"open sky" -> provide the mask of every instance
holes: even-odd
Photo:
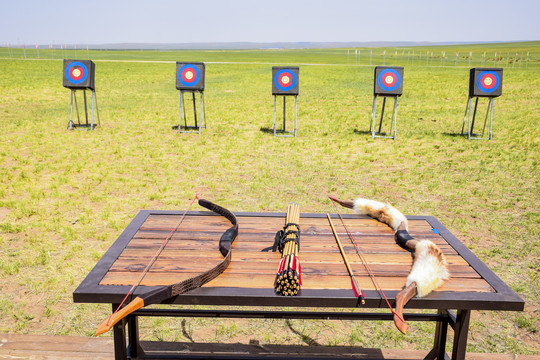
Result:
[[[412,41],[448,42],[540,40],[540,0],[388,0],[380,1],[348,0],[277,0],[269,1],[247,0],[95,0],[89,1],[45,0],[0,0],[0,45],[49,44],[168,43],[215,42],[259,42]]]

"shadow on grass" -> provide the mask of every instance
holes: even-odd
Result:
[[[466,134],[462,134],[461,132],[452,133],[448,132],[444,132],[443,135],[445,136],[457,138],[461,137],[466,138],[467,136]]]
[[[310,346],[320,346],[320,344],[314,339],[304,334],[293,328],[293,327],[289,319],[287,319],[286,322],[287,325],[291,331],[295,334],[300,337],[303,342]]]
[[[266,127],[262,127],[261,126],[260,131],[264,133],[268,133],[273,134],[274,131],[273,128]]]
[[[352,131],[356,134],[361,135],[371,135],[371,131],[367,130],[361,130],[355,129]]]
[[[276,129],[276,133],[275,131],[276,136],[285,137],[294,137],[294,131]],[[262,127],[260,129],[261,132],[270,134],[274,134],[274,128]]]

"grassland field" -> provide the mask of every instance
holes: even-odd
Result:
[[[140,209],[184,209],[196,192],[234,211],[284,211],[288,202],[300,202],[302,212],[332,212],[327,193],[346,198],[362,196],[392,203],[406,214],[435,216],[526,301],[525,312],[473,312],[467,351],[524,354],[540,353],[540,253],[539,179],[540,105],[540,42],[400,49],[386,49],[386,54],[403,55],[384,58],[385,63],[404,66],[404,93],[398,103],[396,140],[372,139],[368,133],[373,97],[373,65],[382,65],[381,49],[361,49],[359,61],[344,49],[217,51],[70,51],[51,50],[22,54],[20,49],[0,49],[0,332],[43,334],[90,335],[111,310],[109,306],[72,303],[73,291]],[[413,323],[408,335],[401,335],[390,323],[370,322],[360,324],[334,321],[226,320],[197,319],[187,320],[154,319],[141,322],[141,334],[148,339],[235,342],[256,338],[263,343],[312,343],[392,348],[430,349],[433,324]],[[503,95],[494,102],[493,140],[469,140],[460,134],[468,93],[469,59],[452,60],[455,53],[473,53],[472,66],[500,66],[504,68]],[[101,126],[94,131],[68,131],[70,90],[62,87],[62,60],[63,55],[96,61],[96,85]],[[206,61],[206,84],[205,95],[207,126],[200,134],[179,134],[170,128],[178,123],[179,92],[174,87],[175,61]],[[271,92],[271,65],[300,65],[297,138],[272,137],[274,104]],[[495,53],[529,53],[528,63],[494,58]],[[449,57],[427,60],[424,55],[429,51]],[[487,99],[481,99],[480,118],[483,123]],[[405,58],[412,51],[423,55],[425,60]],[[378,54],[369,65],[368,50]]]

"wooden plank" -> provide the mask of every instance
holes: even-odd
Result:
[[[90,359],[111,359],[114,355],[114,347],[112,338],[99,338],[76,336],[54,336],[38,335],[0,334],[0,359]]]
[[[239,216],[237,217],[240,228],[247,232],[266,230],[271,230],[275,232],[283,228],[285,217],[245,217]],[[182,228],[187,229],[201,228],[208,229],[215,229],[224,226],[230,226],[227,220],[218,215],[214,216],[199,216],[187,215],[181,225]],[[160,230],[165,231],[174,229],[178,224],[182,216],[180,215],[150,215],[140,228],[142,230]],[[366,218],[343,219],[351,232],[357,231],[356,227],[360,228],[359,232],[367,231],[372,232],[394,233],[389,226],[374,219]],[[323,230],[328,228],[328,222],[326,218],[301,217],[299,222],[303,232],[309,232],[315,229]],[[409,220],[409,230],[412,234],[416,231],[421,232],[431,231],[432,228],[426,220]],[[339,231],[342,226],[340,220],[336,226]]]
[[[182,261],[163,259],[157,259],[149,271],[152,272],[171,272],[175,273],[201,271],[211,268],[217,264],[220,260],[217,255],[213,257],[209,253],[207,257],[186,258]],[[275,274],[279,265],[279,258],[274,261],[255,262],[251,261],[232,261],[229,267],[230,271],[235,273],[258,274]],[[344,263],[317,263],[301,261],[302,271],[306,274],[337,275],[348,275],[347,271]],[[370,269],[375,276],[394,276],[407,277],[411,269],[411,265],[394,264],[390,266],[386,264],[369,264]],[[148,263],[147,259],[129,258],[123,257],[118,259],[109,271],[130,272],[142,272],[146,267]],[[477,278],[481,278],[470,266],[456,265],[450,265],[449,268],[452,277]],[[368,273],[363,263],[352,263],[351,266],[355,274],[359,276],[367,276]]]
[[[167,245],[168,248],[180,248],[184,249],[195,248],[217,248],[221,232],[217,233],[212,233],[205,231],[199,232],[179,232],[172,236]],[[366,236],[356,240],[357,244],[362,251],[371,252],[400,252],[405,251],[396,244],[393,236]],[[300,239],[301,251],[338,251],[333,235],[330,233],[325,234],[303,234]],[[274,234],[251,234],[241,233],[235,242],[234,246],[239,249],[259,251],[272,246],[274,242]],[[138,232],[126,247],[158,248],[161,246],[167,235],[163,232]],[[422,238],[427,238],[437,244],[445,254],[456,254],[456,252],[443,238],[438,235],[433,234],[432,236]],[[341,234],[346,251],[354,251],[353,245],[346,234]]]
[[[413,259],[410,253],[406,252],[398,253],[365,253],[363,257],[369,264],[408,265],[412,265]],[[169,249],[165,248],[158,258],[162,259],[170,259],[178,261],[192,257],[210,257],[217,260],[221,255],[216,249],[208,251],[201,251],[190,249]],[[239,250],[233,247],[232,262],[238,261],[255,262],[268,261],[277,263],[281,257],[281,254],[277,252],[267,252]],[[343,264],[343,259],[339,252],[301,252],[299,256],[301,262],[324,263],[332,263]],[[129,258],[136,258],[142,261],[150,261],[156,252],[146,249],[126,248],[118,259]],[[447,255],[446,260],[449,265],[468,265],[466,261],[459,255]],[[348,258],[350,264],[361,264],[363,260],[354,253],[350,252]]]
[[[422,359],[427,355],[427,351],[419,350],[380,349],[345,346],[327,346],[319,345],[315,346],[255,343],[253,344],[227,343],[159,342],[142,341],[142,345],[149,354],[161,353],[166,352],[167,356],[179,355],[189,355],[201,358],[210,358],[218,354],[232,358],[236,357],[240,358],[249,355],[253,357],[271,356],[285,358],[328,357],[343,359],[359,358],[380,359]],[[0,359],[37,359],[41,360],[112,359],[114,355],[113,339],[108,337],[57,336],[39,335],[0,334]],[[467,360],[538,360],[538,356],[532,355],[524,355],[473,353],[467,352]]]
[[[170,237],[168,231],[138,231],[133,237],[133,239],[162,241],[168,238],[172,241],[199,240],[200,241],[218,241],[221,235],[227,229],[222,229],[222,231],[217,231],[213,232],[207,231],[177,231]],[[393,232],[392,234],[371,234],[353,235],[355,242],[359,245],[366,243],[396,245]],[[258,232],[246,233],[241,229],[238,236],[238,242],[242,242],[247,241],[265,243],[260,246],[269,246],[274,243],[275,233],[263,232]],[[301,233],[300,239],[301,244],[320,243],[335,243],[332,232],[318,232],[316,233]],[[441,236],[433,233],[429,234],[416,236],[415,239],[420,240],[425,239],[430,240],[439,245],[445,245],[448,243]],[[352,243],[347,233],[343,232],[337,232],[344,243]]]
[[[407,252],[398,252],[394,253],[367,253],[363,254],[366,261],[370,264],[392,264],[411,265],[413,261],[411,254]],[[281,257],[280,252],[267,252],[239,250],[233,247],[232,261],[242,261],[257,262],[266,261],[277,262]],[[158,258],[162,259],[172,259],[180,261],[185,257],[195,257],[221,255],[216,249],[209,251],[198,251],[191,249],[171,249],[165,248]],[[303,262],[336,263],[342,264],[343,260],[339,252],[300,252],[299,257]],[[126,248],[122,253],[119,259],[127,257],[134,257],[149,261],[154,256],[155,252],[147,249]],[[460,255],[447,255],[446,260],[449,265],[468,265]],[[349,263],[362,263],[361,258],[357,256],[355,252],[350,252],[348,257]]]
[[[273,288],[275,275],[259,274],[256,277],[251,274],[237,274],[228,269],[215,279],[203,286],[206,287],[223,287],[246,288]],[[350,289],[350,277],[347,275],[334,275],[304,274],[302,278],[303,282],[302,289]],[[451,279],[436,291],[477,292],[492,292],[492,288],[483,279],[472,279],[461,278],[457,279]],[[150,272],[145,276],[140,285],[145,286],[151,286],[170,285],[197,275],[199,273]],[[102,281],[100,285],[131,285],[140,279],[138,273],[118,272],[109,272]],[[379,276],[376,280],[384,290],[401,290],[405,284],[406,277]],[[371,279],[366,276],[358,276],[357,281],[361,288],[365,290],[376,290]]]
[[[216,240],[211,241],[197,240],[182,240],[176,241],[172,240],[167,243],[166,249],[178,249],[191,250],[189,249],[213,250],[217,251],[219,242]],[[335,244],[328,241],[309,241],[303,242],[301,238],[300,245],[300,253],[309,252],[340,252]],[[364,243],[358,247],[362,253],[400,253],[407,252],[393,243],[384,244],[378,243]],[[150,250],[158,250],[163,242],[162,240],[148,239],[133,239],[125,248],[146,248]],[[243,241],[239,239],[233,246],[235,250],[254,251],[261,251],[272,246],[273,243],[262,244],[259,242]],[[457,254],[455,250],[447,244],[441,244],[439,247],[445,255]],[[342,246],[347,253],[357,253],[354,245],[346,243]]]

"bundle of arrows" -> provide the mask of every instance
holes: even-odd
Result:
[[[274,250],[279,249],[282,255],[280,263],[277,272],[274,286],[277,293],[284,296],[292,296],[297,295],[302,284],[301,275],[301,269],[300,262],[298,258],[300,234],[299,219],[300,215],[298,203],[288,204],[285,227],[276,234],[276,240]]]

